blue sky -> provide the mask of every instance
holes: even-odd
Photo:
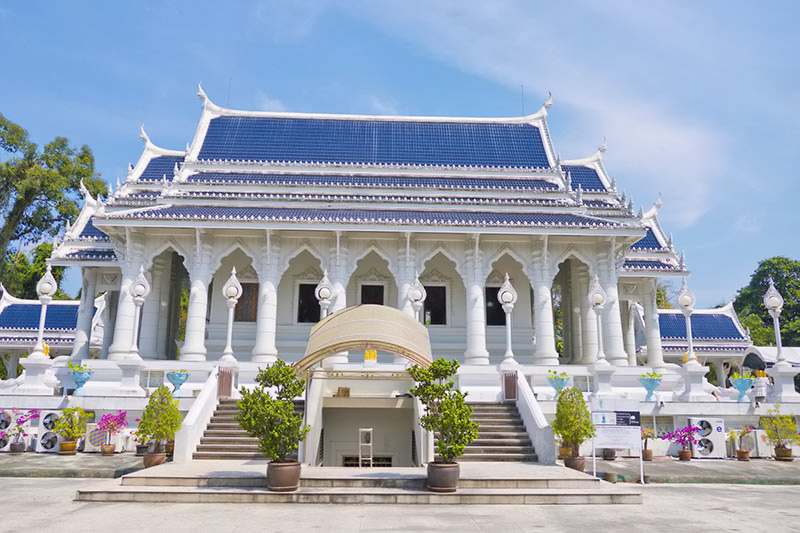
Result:
[[[568,2],[431,0],[272,1],[212,2],[208,1],[72,2],[19,2],[0,0],[0,49],[4,50],[0,112],[29,130],[41,144],[58,134],[94,149],[97,169],[112,184],[140,154],[139,126],[143,124],[155,144],[181,150],[192,137],[201,111],[195,92],[199,80],[214,102],[236,108],[292,111],[465,116],[512,116],[537,110],[551,90],[554,100],[548,121],[556,149],[564,159],[588,156],[606,139],[606,168],[639,207],[649,208],[661,192],[664,202],[659,214],[663,225],[685,252],[699,306],[711,306],[732,299],[762,259],[780,254],[800,260],[798,241],[800,183],[800,33],[796,29],[800,4],[793,1],[748,2],[710,1],[572,1]]]

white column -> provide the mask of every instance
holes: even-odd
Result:
[[[157,345],[159,324],[165,321],[160,312],[162,298],[161,293],[167,284],[164,281],[165,277],[166,262],[160,257],[153,260],[151,271],[151,291],[143,305],[141,313],[141,330],[139,338],[139,350],[140,354],[143,359],[158,359],[158,343]]]
[[[614,265],[605,259],[600,261],[601,284],[606,294],[606,302],[604,310],[602,323],[603,331],[604,352],[609,363],[615,366],[628,366],[628,358],[624,348],[617,283],[617,273]]]
[[[621,307],[621,313],[623,332],[624,348],[628,358],[628,366],[636,366],[636,358],[635,335],[633,302],[629,301],[623,301]]]
[[[127,356],[130,352],[133,340],[133,333],[135,313],[135,305],[130,290],[132,284],[138,271],[139,263],[135,265],[128,264],[122,273],[122,279],[118,299],[113,341],[108,352],[108,359],[118,361]]]
[[[337,236],[337,241],[335,246],[331,252],[331,281],[333,288],[333,296],[331,300],[331,305],[328,312],[331,314],[343,309],[347,306],[346,286],[351,274],[347,268],[347,251],[344,240],[341,236]],[[349,357],[347,352],[342,352],[324,359],[322,363],[322,367],[330,368],[335,364],[344,364],[349,362]]]
[[[559,285],[561,290],[562,337],[563,346],[562,359],[565,363],[570,363],[573,359],[573,351],[571,331],[572,331],[572,314],[568,311],[571,307],[571,296],[570,285],[569,266],[566,262],[558,278]]]
[[[576,260],[569,260],[570,266],[569,272],[570,276],[570,306],[567,310],[562,308],[562,312],[571,314],[571,321],[572,357],[570,363],[577,364],[583,361],[582,317],[581,300],[586,298],[586,294],[581,292],[581,284],[579,272],[579,266]]]
[[[157,359],[167,359],[168,355],[167,344],[167,339],[169,334],[171,317],[169,316],[170,304],[172,297],[172,291],[180,291],[179,281],[173,279],[173,254],[167,254],[161,258],[164,265],[163,270],[161,287],[158,291],[159,297],[157,302],[159,319],[155,326],[156,330],[155,335],[155,351]]]
[[[108,359],[110,347],[113,341],[116,324],[116,311],[118,306],[119,296],[119,291],[107,291],[105,295],[105,308],[103,318],[104,329],[103,336],[103,342],[101,354],[101,359]]]
[[[579,300],[581,316],[582,332],[582,356],[581,363],[588,365],[592,364],[596,362],[597,344],[597,323],[595,314],[589,301],[589,297],[590,275],[588,266],[581,264],[578,268],[580,279],[580,291]]]
[[[643,303],[645,328],[645,334],[647,349],[647,365],[656,369],[664,369],[665,367],[661,342],[660,325],[659,325],[656,294],[656,280],[652,280],[644,295]]]
[[[86,359],[89,357],[92,321],[94,314],[94,303],[96,292],[97,269],[93,268],[84,268],[82,271],[82,286],[80,303],[77,320],[74,344],[70,359],[74,361]]]
[[[466,257],[466,277],[465,281],[466,295],[466,327],[467,345],[465,353],[465,365],[489,365],[489,355],[486,345],[485,291],[484,287],[485,277],[481,262],[481,253],[476,239],[475,249],[467,252]]]
[[[413,306],[413,298],[409,297],[409,292],[414,284],[416,277],[415,266],[415,250],[411,248],[411,238],[410,234],[406,234],[403,249],[399,251],[398,255],[399,259],[397,268],[398,276],[396,280],[398,289],[398,299],[397,308],[406,314],[414,317],[418,320],[417,313]],[[408,360],[398,355],[394,355],[393,364],[408,364]]]
[[[265,245],[262,251],[262,256],[257,266],[259,279],[259,291],[256,324],[256,341],[251,353],[251,361],[262,363],[271,363],[275,361],[278,355],[277,344],[277,288],[280,280],[279,265],[279,244],[277,238],[269,232],[267,232]]]
[[[534,297],[535,319],[536,343],[534,357],[534,364],[551,366],[559,364],[555,343],[551,289],[552,278],[549,268],[545,261],[536,261],[534,273]]]
[[[180,352],[179,361],[204,361],[206,357],[205,337],[206,329],[206,320],[208,300],[208,285],[212,276],[209,264],[203,263],[192,265],[190,276],[191,285],[185,332],[185,340]]]

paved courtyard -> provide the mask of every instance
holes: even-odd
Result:
[[[490,531],[494,532],[535,531],[777,531],[796,531],[800,513],[800,486],[723,485],[691,484],[652,485],[644,487],[644,504],[621,506],[460,506],[307,505],[195,504],[119,504],[77,503],[72,501],[75,490],[119,482],[117,480],[4,478],[3,483],[3,508],[15,510],[13,520],[4,520],[0,525],[1,531],[40,531],[45,523],[62,531],[105,531],[122,527],[126,531],[282,531],[295,533],[302,531]]]

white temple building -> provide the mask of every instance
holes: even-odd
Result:
[[[83,209],[52,255],[52,265],[80,267],[83,286],[70,360],[84,360],[99,373],[86,386],[87,402],[99,410],[117,408],[123,398],[142,398],[170,369],[185,368],[192,373],[181,408],[202,410],[205,423],[214,409],[193,401],[219,367],[235,367],[240,385],[250,382],[258,369],[280,357],[301,366],[313,377],[304,408],[312,430],[304,451],[307,463],[339,464],[346,454],[323,455],[348,438],[329,439],[335,428],[351,431],[366,419],[344,422],[336,394],[343,386],[361,402],[356,410],[379,428],[381,419],[362,412],[408,391],[403,370],[412,357],[378,349],[375,362],[359,348],[327,354],[320,364],[306,365],[311,331],[321,318],[361,304],[395,308],[426,328],[432,357],[457,358],[462,364],[459,383],[473,401],[501,401],[508,392],[501,379],[505,371],[516,373],[523,390],[516,401],[541,461],[554,453],[546,420],[555,410],[546,370],[566,370],[574,384],[598,396],[639,401],[646,395],[636,378],[652,368],[666,375],[659,401],[642,404],[643,415],[679,418],[710,413],[740,424],[759,415],[761,407],[747,411],[723,394],[710,395],[704,371],[681,366],[687,347],[684,314],[656,309],[656,289],[659,278],[685,278],[690,273],[658,220],[659,199],[648,211],[635,210],[633,200],[620,191],[603,166],[604,146],[585,159],[560,160],[547,128],[549,101],[533,115],[509,118],[472,118],[338,115],[239,111],[215,105],[200,88],[202,111],[196,132],[183,151],[156,147],[142,128],[143,152],[107,200],[86,194]],[[695,346],[700,363],[716,361],[740,365],[751,342],[730,308],[693,314],[691,325],[701,336]],[[223,288],[233,271],[242,289],[233,309],[232,341],[228,351],[229,306]],[[96,338],[95,295],[103,293],[103,337]],[[148,288],[139,312],[131,288],[142,275]],[[68,392],[72,385],[62,360],[50,369]],[[422,462],[403,447],[391,451],[401,464]],[[416,427],[413,414],[396,423]],[[784,386],[781,399],[797,402]],[[196,434],[185,455],[196,449]],[[426,447],[416,434],[417,450]]]

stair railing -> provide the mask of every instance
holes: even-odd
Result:
[[[191,461],[194,453],[218,405],[219,367],[215,367],[211,372],[208,377],[184,419],[180,430],[176,434],[173,461],[177,463],[183,463]]]
[[[516,403],[519,412],[537,455],[539,464],[556,464],[555,436],[551,426],[547,421],[540,407],[526,378],[522,372],[517,369],[516,373],[516,390],[517,394]]]

